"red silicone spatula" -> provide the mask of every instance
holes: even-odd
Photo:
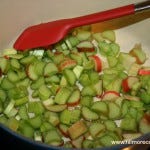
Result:
[[[61,40],[68,32],[70,30],[75,27],[81,26],[98,22],[100,22],[112,19],[121,17],[126,15],[133,14],[136,12],[144,10],[150,8],[150,0],[144,2],[136,4],[132,4],[121,7],[92,14],[75,18],[66,19],[58,20],[52,22],[44,23],[36,25],[29,27],[25,30],[23,32],[16,41],[14,45],[14,48],[18,50],[25,50],[33,48],[41,47],[45,47],[49,45],[53,44]]]

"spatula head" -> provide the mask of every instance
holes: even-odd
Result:
[[[68,22],[69,22],[69,19],[62,19],[64,20],[59,20],[51,22],[39,24],[34,26],[29,27],[22,32],[22,33],[16,41],[14,45],[14,48],[18,50],[25,50],[40,47],[46,47],[59,41],[66,35],[71,26],[70,25]]]

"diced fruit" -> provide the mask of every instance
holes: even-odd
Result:
[[[89,96],[82,96],[80,102],[81,105],[84,106],[90,107],[92,105],[93,101],[93,97]]]
[[[2,75],[2,71],[0,67],[0,78]]]
[[[17,130],[19,127],[19,121],[14,118],[9,118],[9,120],[7,122],[7,126],[14,131],[18,131]]]
[[[9,61],[8,63],[7,59],[3,58],[0,58],[0,69],[2,73],[6,73],[9,67]]]
[[[83,121],[79,121],[75,123],[68,129],[69,136],[70,134],[71,139],[73,139],[73,140],[78,138],[80,136],[86,132],[87,132],[87,127]]]
[[[122,81],[122,87],[124,92],[126,92],[130,91],[134,84],[138,82],[140,80],[136,77],[134,76],[130,76],[128,77]]]
[[[150,93],[144,92],[143,91],[140,95],[140,99],[146,104],[150,104]]]
[[[66,109],[67,107],[67,105],[63,104],[61,105],[49,105],[45,106],[46,109],[53,112],[60,112]]]
[[[73,54],[73,51],[70,55],[71,58],[76,61],[78,65],[82,65],[83,61],[83,60],[80,54],[74,52]]]
[[[121,129],[122,129],[126,131],[137,131],[137,124],[135,119],[133,118],[124,118],[123,120],[122,118],[121,125]]]
[[[34,102],[29,102],[28,105],[28,111],[29,113],[33,113],[37,115],[40,115],[44,113],[44,108],[41,102],[39,100],[38,102],[36,101]]]
[[[75,109],[71,110],[71,123],[74,123],[80,120],[81,118],[81,110],[79,109]]]
[[[14,88],[15,85],[10,81],[9,82],[8,77],[7,79],[6,77],[2,79],[1,84],[1,88],[5,90],[10,90],[8,89]]]
[[[138,74],[141,75],[150,75],[150,68],[142,68],[138,70]]]
[[[96,138],[97,135],[101,133],[99,132],[103,132],[105,129],[105,125],[101,123],[93,123],[89,128],[90,133],[94,139],[95,138]]]
[[[44,121],[40,127],[40,131],[43,133],[44,132],[46,132],[52,129],[55,129],[53,125],[50,123],[46,121]]]
[[[112,101],[117,99],[120,95],[118,92],[114,91],[106,91],[102,96],[102,100],[107,101]]]
[[[87,139],[86,138],[83,142],[83,148],[94,148],[94,144],[93,140]]]
[[[83,67],[81,66],[78,66],[74,67],[73,71],[76,76],[76,77],[78,80],[83,70]]]
[[[57,131],[55,130],[51,130],[45,134],[44,138],[44,142],[48,144],[50,144],[54,146],[58,146],[61,145],[62,141],[61,137]]]
[[[28,65],[32,63],[36,60],[36,57],[33,55],[29,55],[31,56],[23,57],[20,61],[21,63],[25,65]]]
[[[44,114],[45,121],[47,121],[51,124],[56,127],[60,122],[60,119],[58,113],[54,112],[46,111]]]
[[[54,99],[54,102],[58,104],[65,104],[69,98],[71,94],[71,90],[69,88],[63,87],[60,89],[59,90],[56,95]]]
[[[44,69],[44,76],[47,77],[48,77],[57,73],[58,71],[58,70],[57,66],[53,63],[49,62],[51,63],[46,64],[45,68]]]
[[[60,122],[67,125],[70,125],[71,121],[71,111],[70,111],[66,109],[65,110],[61,112],[60,117]]]
[[[93,85],[93,87],[96,91],[97,98],[98,97],[100,97],[101,96],[103,91],[102,86],[102,80],[99,80],[98,82]]]
[[[87,40],[80,42],[77,46],[77,48],[79,52],[94,52],[95,50],[94,45],[89,41],[85,41]]]
[[[11,48],[7,49],[4,49],[3,51],[3,55],[12,55],[17,54],[17,51],[15,49]]]
[[[100,41],[98,44],[100,54],[102,54],[104,56],[108,56],[111,51],[111,49],[110,44],[104,41]]]
[[[137,74],[141,75],[139,73],[141,69],[140,70],[141,67],[142,66],[136,63],[133,63],[129,69],[128,71],[128,75],[131,76],[137,76]]]
[[[33,80],[37,80],[39,76],[38,75],[35,71],[35,64],[34,63],[30,64],[27,68],[26,73],[29,78]]]
[[[90,85],[91,83],[90,79],[88,74],[83,73],[83,75],[82,73],[79,79],[80,84],[84,86]]]
[[[145,52],[142,50],[141,45],[137,44],[136,44],[134,48],[129,52],[131,56],[135,57],[136,58],[136,62],[139,64],[143,64],[146,60],[147,59],[146,56]]]
[[[95,40],[98,42],[103,41],[104,40],[102,36],[101,37],[101,33],[95,33],[93,34],[92,35],[92,36],[94,39]]]
[[[70,38],[69,36],[67,40],[69,41],[69,42],[71,46],[70,45],[71,48],[76,46],[79,42],[79,39],[75,36],[70,36]],[[68,47],[69,47],[69,46],[68,45]]]
[[[100,113],[107,114],[108,112],[108,108],[107,104],[103,101],[96,101],[98,102],[94,102],[91,108],[93,111]]]
[[[112,30],[105,30],[107,31],[103,31],[101,34],[102,37],[111,41],[114,42],[116,38],[115,36],[115,32]]]
[[[63,87],[64,87],[68,85],[67,79],[63,76],[62,76],[60,80],[60,86]]]
[[[59,129],[62,134],[66,137],[70,136],[69,135],[68,133],[68,129],[69,127],[67,125],[63,124],[59,124]]]
[[[19,129],[22,134],[26,137],[31,138],[33,138],[34,134],[34,130],[28,123],[24,122],[23,122],[19,124]]]
[[[15,83],[13,82],[18,82],[20,80],[18,75],[15,71],[9,70],[7,74],[8,79],[12,82]]]
[[[132,140],[150,132],[150,67],[146,66],[148,57],[141,47],[141,45],[137,45],[128,52],[120,52],[121,49],[119,44],[115,42],[116,38],[114,31],[108,30],[101,33],[92,33],[89,27],[83,27],[75,28],[75,29],[61,41],[55,44],[41,48],[26,50],[23,52],[12,49],[8,49],[4,50],[4,54],[0,54],[0,123],[14,131],[36,141],[45,143],[49,145],[67,148],[84,149],[91,149],[111,146],[113,141]]]
[[[75,67],[77,64],[77,62],[75,60],[71,59],[66,59],[60,63],[59,68],[61,71],[67,68],[67,69]]]
[[[139,129],[141,133],[146,134],[144,133],[149,133],[150,131],[150,115],[149,114],[145,114],[141,120],[139,125]]]
[[[105,126],[107,130],[111,131],[115,131],[117,127],[116,123],[114,121],[110,120],[106,120],[104,123]]]
[[[41,61],[37,61],[35,67],[35,72],[40,76],[42,76],[44,72],[44,70],[46,63]]]
[[[99,142],[104,146],[111,146],[112,145],[112,141],[114,141],[114,139],[111,135],[107,134],[103,135],[101,138],[100,136]]]
[[[38,89],[40,89],[38,88],[44,84],[44,82],[45,82],[43,77],[41,77],[34,82],[32,82],[31,87],[31,89],[35,90]]]
[[[26,97],[19,98],[15,100],[15,106],[19,106],[27,103],[29,100],[28,96],[24,96]]]
[[[118,59],[116,57],[112,56],[108,56],[107,58],[109,66],[112,67],[116,66],[118,62]]]
[[[21,66],[18,60],[16,59],[12,59],[10,60],[10,64],[13,68],[17,69],[20,69]]]
[[[75,84],[76,80],[76,76],[73,71],[69,69],[65,69],[63,72],[66,79],[71,86],[73,86]]]
[[[110,46],[111,50],[108,56],[117,56],[118,55],[120,50],[120,46],[116,43],[110,43]]]
[[[72,146],[75,148],[82,148],[82,144],[84,140],[84,138],[85,137],[81,136],[80,137],[71,141]]]
[[[81,92],[81,95],[84,96],[96,96],[96,91],[93,86],[86,86],[85,88],[84,86]]]
[[[128,71],[131,65],[136,62],[136,59],[129,54],[127,53],[120,52],[119,57],[118,58],[121,63],[126,70]]]
[[[42,84],[38,90],[40,99],[43,100],[47,100],[52,94],[52,93],[48,87],[44,84],[43,85]]]
[[[7,96],[5,91],[1,89],[0,90],[0,101],[4,102],[5,101]]]
[[[127,94],[124,94],[123,97],[128,100],[135,101],[140,101],[140,98],[136,96],[132,96]]]
[[[101,72],[102,68],[102,61],[99,56],[95,55],[91,55],[93,56],[88,57],[93,60],[95,65],[95,71],[100,72]]]
[[[82,106],[82,115],[84,119],[89,121],[94,120],[95,120],[99,119],[99,115],[95,112],[89,109],[89,108],[84,106],[83,108]]]
[[[62,52],[55,52],[53,57],[51,58],[55,64],[59,64],[63,61],[65,56],[64,55]]]
[[[76,36],[80,42],[81,41],[88,40],[90,38],[91,34],[91,32],[89,31],[82,30],[78,30],[77,34],[76,35]]]
[[[112,102],[109,102],[108,104],[109,114],[108,115],[110,119],[119,119],[121,115],[121,108],[116,104]]]
[[[34,129],[38,129],[41,125],[42,124],[42,120],[41,116],[35,116],[35,117],[28,119],[28,122]]]
[[[79,104],[80,98],[80,91],[78,90],[77,90],[73,91],[73,92],[69,98],[67,102],[67,105],[70,106],[75,106]]]

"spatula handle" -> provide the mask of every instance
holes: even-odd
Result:
[[[146,10],[150,9],[150,0],[145,1],[140,3],[135,4],[135,12]]]
[[[138,11],[143,11],[141,10],[149,9],[150,7],[150,0],[140,3],[136,4],[132,4],[113,9],[100,12],[88,15],[75,18],[70,19],[70,20],[72,24],[71,25],[72,27],[76,27],[89,24],[95,23],[103,21],[105,21],[117,18],[128,15],[133,14]]]

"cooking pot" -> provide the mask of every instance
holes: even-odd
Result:
[[[21,0],[12,0],[14,1],[6,0],[0,0],[0,20],[1,18],[0,27],[0,36],[1,34],[0,43],[0,47],[1,53],[4,48],[8,48],[12,47],[14,42],[19,34],[26,28],[32,25],[64,18],[76,17],[81,15],[85,15],[121,6],[132,3],[141,2],[143,0],[125,0],[127,1],[117,0],[113,1],[107,0],[63,0],[25,0],[27,1]],[[147,55],[150,59],[150,53],[149,49],[150,45],[150,38],[149,31],[150,21],[149,16],[150,18],[150,12],[144,12],[134,15],[127,16],[121,18],[103,22],[104,23],[99,23],[92,25],[93,32],[100,32],[107,29],[113,29],[116,33],[117,41],[121,47],[121,51],[129,51],[133,47],[135,43],[142,43],[143,48],[147,53]],[[51,149],[57,150],[60,149],[65,149],[58,147],[50,146],[42,143],[36,142],[30,139],[24,137],[16,133],[4,126],[0,124],[0,141],[5,143],[9,143],[13,146],[20,145],[20,149],[24,147],[32,149],[44,149],[42,150]],[[109,147],[103,148],[99,148],[99,150],[118,150],[124,147],[130,146],[128,144],[121,145],[117,145]],[[145,140],[150,139],[150,132],[137,139],[135,140]],[[150,62],[146,62],[149,64]]]

